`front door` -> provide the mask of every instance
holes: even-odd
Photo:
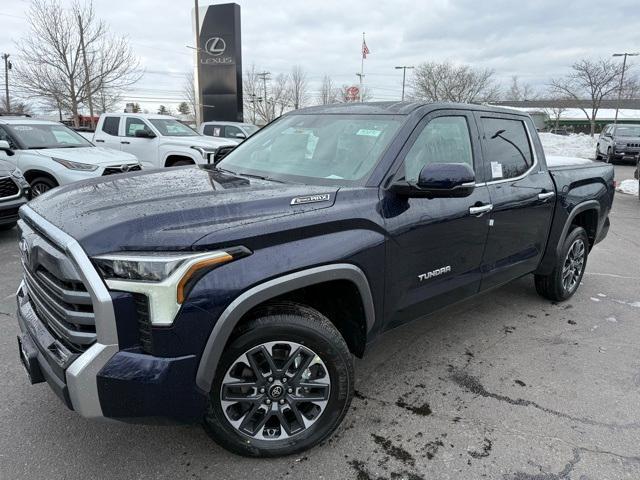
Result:
[[[488,230],[488,215],[469,210],[489,205],[490,200],[487,186],[478,186],[470,196],[462,198],[403,198],[385,191],[382,201],[382,211],[390,238],[387,242],[386,267],[387,274],[385,308],[390,327],[421,316],[454,301],[470,296],[478,291],[481,278],[480,267]],[[466,111],[446,110],[432,113],[426,116],[414,131],[400,154],[402,162],[394,178],[417,182],[420,170],[428,163],[466,163],[474,169],[477,182],[482,182],[482,164],[478,130],[473,115]]]
[[[157,136],[153,138],[143,137],[136,137],[136,131],[141,130],[155,133],[152,128],[141,118],[131,117],[126,117],[126,121],[124,127],[124,136],[120,137],[121,149],[126,152],[135,155],[144,168],[156,168],[165,166],[163,165],[158,165],[157,153],[159,140]]]
[[[490,214],[491,223],[482,268],[483,272],[482,289],[491,288],[531,272],[537,268],[545,249],[555,204],[555,188],[549,172],[537,160],[543,154],[541,144],[535,145],[530,132],[534,127],[530,121],[522,117],[502,114],[480,112],[475,115],[481,128],[483,155],[487,171],[487,182],[493,208]]]

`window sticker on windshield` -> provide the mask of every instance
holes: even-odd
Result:
[[[492,178],[494,179],[503,178],[503,167],[501,163],[492,161],[491,164],[491,168]]]
[[[19,125],[12,127],[17,131],[29,131],[33,130],[33,127],[29,126]]]
[[[381,134],[380,130],[365,129],[361,129],[355,134],[361,136],[366,136],[377,137]]]

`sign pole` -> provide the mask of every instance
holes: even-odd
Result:
[[[364,69],[364,54],[365,36],[365,32],[363,32],[362,37],[363,35],[363,38],[361,50],[361,69],[359,77],[360,83],[359,97],[359,101],[362,102],[363,87]]]
[[[196,118],[196,127],[201,124],[203,117],[203,109],[202,94],[200,86],[200,62],[201,64],[200,31],[199,6],[198,0],[195,0],[195,31],[196,63],[195,78],[194,80],[195,84],[196,110],[195,114]]]

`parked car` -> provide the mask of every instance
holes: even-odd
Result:
[[[110,113],[101,115],[93,139],[94,143],[106,146],[133,154],[139,159],[144,168],[157,168],[197,164],[203,164],[212,163],[219,147],[226,146],[234,146],[237,142],[226,139],[217,139],[201,135],[197,132],[171,116],[133,113]]]
[[[631,160],[635,160],[640,153],[640,124],[616,124],[618,125],[609,124],[604,127],[599,137],[596,148],[596,160],[603,160],[608,163],[612,163],[616,160],[620,160],[624,159]]]
[[[257,132],[259,128],[253,124],[234,122],[212,121],[210,122],[205,122],[200,125],[199,132],[205,136],[209,136],[230,139],[237,143],[239,143]]]
[[[59,123],[22,117],[4,117],[0,118],[0,140],[7,141],[11,152],[0,152],[0,158],[18,167],[30,184],[33,196],[38,196],[55,187],[77,181],[121,172],[140,170],[140,165],[135,156],[112,149],[97,147],[74,131]]]
[[[23,176],[19,169],[12,164],[6,161],[0,160],[0,231],[8,230],[12,228],[17,224],[18,218],[18,211],[21,206],[26,203],[30,193],[30,186]],[[0,150],[10,151],[9,145],[4,141],[0,141]]]
[[[215,166],[144,172],[60,188],[22,208],[20,225],[25,272],[17,297],[22,358],[33,383],[47,380],[66,405],[85,417],[134,418],[151,416],[203,422],[210,436],[229,450],[247,456],[277,456],[302,451],[328,438],[344,418],[354,393],[353,355],[362,357],[368,344],[389,329],[528,274],[534,274],[537,293],[552,301],[568,300],[579,288],[590,250],[607,235],[614,192],[614,167],[597,163],[575,164],[567,159],[550,168],[530,116],[489,106],[390,102],[316,107],[288,113],[239,145]]]
[[[563,128],[554,128],[550,130],[550,133],[558,135],[567,136],[569,135],[569,131],[567,129]]]

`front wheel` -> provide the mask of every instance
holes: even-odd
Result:
[[[613,152],[611,147],[610,146],[607,150],[607,154],[605,158],[605,162],[613,164],[614,158]]]
[[[59,185],[53,180],[47,177],[36,177],[30,182],[31,188],[31,196],[34,198],[41,195],[54,188]]]
[[[354,382],[353,361],[345,341],[330,321],[316,310],[295,303],[281,302],[262,307],[241,330],[222,355],[210,394],[208,410],[204,420],[205,429],[216,442],[228,450],[244,456],[271,457],[293,454],[307,449],[327,439],[339,425],[347,412],[353,395]]]
[[[554,301],[563,301],[568,299],[575,293],[579,286],[586,267],[589,244],[589,240],[586,231],[581,227],[575,227],[567,236],[554,270],[548,275],[535,275],[535,284],[537,292],[542,296]]]

